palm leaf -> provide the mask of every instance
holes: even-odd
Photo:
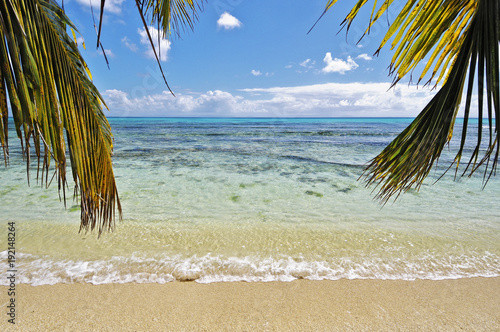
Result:
[[[174,95],[167,82],[158,55],[162,51],[159,47],[161,37],[165,38],[169,37],[172,32],[179,36],[181,31],[188,27],[193,30],[194,24],[198,17],[197,11],[202,9],[196,0],[136,0],[136,4],[146,32],[165,83],[172,95]],[[158,34],[158,49],[157,51],[149,31],[149,24],[157,26],[158,31],[162,31],[163,35]],[[150,23],[147,24],[146,17],[150,17]]]
[[[47,186],[51,161],[54,161],[54,174],[57,179],[59,189],[65,198],[66,180],[66,148],[69,152],[71,169],[75,185],[75,193],[80,194],[81,216],[81,230],[98,229],[99,235],[105,230],[113,229],[116,207],[121,215],[121,209],[112,168],[112,137],[109,124],[102,111],[103,99],[87,75],[87,67],[73,39],[67,32],[67,27],[77,30],[54,0],[8,0],[0,4],[1,24],[0,57],[2,61],[1,73],[2,83],[0,91],[0,105],[3,117],[6,113],[3,101],[8,95],[17,133],[21,141],[23,152],[26,157],[28,171],[30,166],[30,142],[33,142],[42,180]],[[5,152],[7,147],[7,127],[3,123],[1,138]],[[9,154],[4,153],[6,159]]]
[[[174,95],[167,81],[161,65],[159,55],[161,51],[159,48],[160,42],[160,38],[168,38],[172,32],[178,36],[188,27],[192,30],[198,18],[198,11],[202,10],[202,6],[203,0],[135,0],[137,8],[154,54],[159,68],[165,83],[170,92]],[[158,31],[161,31],[163,35],[158,34],[158,51],[156,48],[149,30],[149,25],[157,26]],[[97,42],[98,48],[100,44],[101,29],[103,12],[106,0],[101,0],[101,4],[100,19],[98,31]]]
[[[388,31],[376,53],[392,39],[391,47],[395,52],[391,62],[390,69],[395,84],[403,77],[414,70],[419,62],[428,61],[419,78],[419,82],[435,64],[427,84],[439,73],[436,85],[444,78],[444,85],[414,121],[369,164],[365,171],[367,185],[375,184],[380,187],[377,197],[385,201],[394,195],[398,195],[414,186],[418,189],[432,167],[437,161],[445,145],[450,141],[465,85],[466,77],[469,77],[466,94],[465,111],[460,147],[452,165],[456,164],[457,171],[462,158],[468,130],[473,91],[476,85],[478,96],[478,136],[476,146],[462,175],[471,175],[483,165],[485,183],[495,173],[500,149],[498,133],[500,117],[499,66],[500,19],[498,0],[410,0],[403,8],[393,23],[389,26]],[[360,1],[347,16],[343,23],[348,28],[365,2]],[[368,29],[391,5],[393,1],[385,1],[369,24]],[[483,119],[488,121],[488,133],[483,133]],[[327,5],[328,10],[336,1],[332,0]],[[482,141],[486,135],[488,143]],[[486,103],[487,114],[483,111]]]

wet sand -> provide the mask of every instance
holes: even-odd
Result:
[[[440,331],[447,330],[500,331],[500,278],[472,278],[466,279],[436,281],[426,280],[404,281],[362,280],[317,281],[300,280],[289,282],[249,283],[244,282],[201,284],[193,282],[175,282],[164,284],[60,284],[49,286],[16,285],[16,329],[7,323],[7,287],[1,286],[3,312],[0,330],[37,331],[335,331],[369,331],[373,330],[406,331]]]

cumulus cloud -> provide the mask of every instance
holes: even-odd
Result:
[[[322,70],[325,73],[330,73],[337,72],[341,74],[345,74],[346,71],[350,71],[355,69],[359,66],[358,65],[349,55],[346,61],[336,58],[332,58],[331,52],[327,52],[323,60],[324,61],[326,65]]]
[[[217,24],[219,28],[223,28],[226,30],[230,30],[235,28],[239,28],[243,25],[242,24],[238,19],[227,12],[224,12],[217,21]]]
[[[149,25],[148,29],[154,44],[157,53],[161,61],[167,61],[168,58],[167,54],[171,47],[171,42],[163,37],[163,33],[154,27],[150,26]],[[146,45],[147,49],[144,53],[147,57],[155,59],[155,56],[148,37],[146,30],[144,28],[140,28],[137,30],[140,36],[140,43]],[[160,34],[160,42],[158,45],[158,37]]]
[[[136,52],[138,49],[137,45],[129,40],[127,36],[126,36],[122,38],[121,41],[124,46],[128,48],[133,52]]]
[[[158,94],[142,95],[131,95],[119,90],[107,90],[104,94],[105,99],[113,114],[117,116],[230,116],[250,117],[254,116],[263,117],[355,117],[416,116],[436,92],[428,89],[417,89],[416,87],[398,86],[388,91],[390,83],[327,83],[323,84],[289,87],[281,87],[242,89],[235,94],[225,91],[217,90],[194,94],[185,94],[177,93],[177,97],[173,97],[168,91]]]
[[[372,57],[365,53],[359,55],[355,58],[358,59],[360,59],[368,61],[372,60]]]
[[[122,9],[122,5],[125,0],[106,0],[104,9],[104,13],[107,13],[120,14]],[[85,6],[89,6],[89,8],[91,4],[93,8],[98,10],[99,12],[101,4],[101,0],[75,0],[79,3]]]

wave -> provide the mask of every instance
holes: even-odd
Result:
[[[225,257],[221,255],[212,255],[184,257],[180,255],[161,257],[144,257],[137,253],[130,257],[114,256],[109,259],[89,261],[81,260],[56,260],[47,256],[39,257],[28,254],[18,254],[18,268],[17,282],[33,285],[51,285],[61,283],[89,283],[93,284],[124,283],[164,283],[178,281],[193,281],[202,283],[244,281],[249,282],[289,281],[298,279],[321,280],[360,279],[404,280],[426,279],[437,280],[478,277],[500,277],[500,257],[489,253],[477,256],[436,257],[424,256],[412,261],[391,260],[386,258],[375,257],[358,260],[346,257],[332,260],[307,260],[302,257],[260,257],[256,256],[236,257]],[[7,271],[6,254],[5,250],[1,255],[0,271]],[[0,281],[0,285],[7,285],[8,280],[4,278]]]

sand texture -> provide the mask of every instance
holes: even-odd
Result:
[[[472,278],[466,279],[435,281],[427,280],[405,281],[361,280],[319,281],[298,280],[293,282],[248,283],[244,282],[201,284],[193,282],[176,282],[164,284],[108,284],[104,285],[76,284],[61,284],[49,286],[16,285],[16,329],[7,323],[8,316],[3,314],[0,330],[35,331],[369,331],[377,330],[400,331],[500,331],[500,278]],[[3,310],[6,313],[7,287],[1,286]]]

